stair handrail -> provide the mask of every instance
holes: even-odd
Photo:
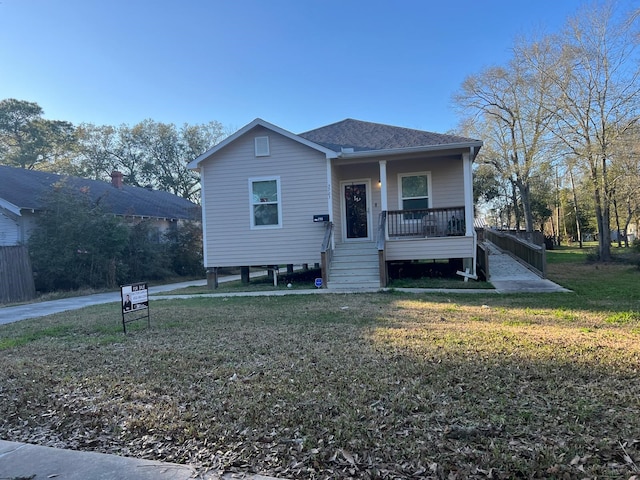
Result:
[[[326,227],[321,249],[321,271],[323,286],[323,288],[327,288],[329,277],[329,271],[333,257],[333,243],[332,239],[333,235],[333,222],[328,222]]]

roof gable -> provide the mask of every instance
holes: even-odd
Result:
[[[402,149],[423,147],[446,146],[471,143],[480,141],[454,135],[442,134],[351,119],[346,119],[342,121],[299,134],[299,136],[338,152],[351,148],[355,152]]]
[[[189,219],[196,220],[200,218],[199,206],[185,199],[167,192],[125,185],[120,190],[107,182],[32,170],[4,166],[0,166],[0,199],[14,205],[20,209],[39,210],[46,208],[42,200],[55,184],[63,182],[74,191],[85,191],[94,202],[99,202],[107,212],[117,215],[178,219]]]
[[[328,158],[332,158],[336,156],[335,151],[331,149],[290,132],[275,125],[258,118],[256,119],[199,156],[188,164],[189,169],[196,169],[201,162],[225,147],[258,126],[261,126],[266,129],[272,131],[292,140],[324,153]]]

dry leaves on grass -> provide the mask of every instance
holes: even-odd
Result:
[[[69,328],[47,330],[57,333],[0,351],[0,436],[12,440],[191,464],[211,473],[253,471],[288,478],[438,479],[567,478],[629,478],[636,474],[640,459],[639,344],[634,325],[610,325],[587,311],[579,321],[559,319],[552,309],[522,309],[475,297],[460,303],[401,295],[367,295],[157,302],[151,330],[140,328],[124,338],[107,308],[91,310],[78,317],[59,315],[47,321],[69,323]],[[11,333],[26,336],[27,323]]]

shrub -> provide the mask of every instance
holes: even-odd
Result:
[[[104,213],[98,204],[92,202],[87,192],[69,190],[65,183],[59,183],[43,202],[49,207],[37,217],[36,226],[30,238],[29,247],[33,265],[36,288],[42,291],[113,287],[117,286],[117,266],[127,238],[127,229],[116,217]]]
[[[38,216],[29,243],[36,287],[40,291],[116,288],[119,284],[150,280],[160,280],[177,276],[204,276],[202,253],[202,234],[198,224],[189,223],[162,236],[152,222],[146,221],[128,225],[121,219],[103,211],[98,203],[92,201],[87,192],[71,190],[65,183],[59,183],[44,200],[48,208]]]

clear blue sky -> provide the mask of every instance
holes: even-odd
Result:
[[[450,100],[466,76],[479,72],[483,67],[507,62],[515,37],[539,31],[557,31],[583,0],[225,0],[0,0],[0,98],[15,98],[36,102],[45,110],[45,118],[107,125],[134,124],[147,118],[177,125],[217,120],[229,128],[240,128],[258,116],[295,133],[351,118],[440,132],[450,131],[459,123]]]

